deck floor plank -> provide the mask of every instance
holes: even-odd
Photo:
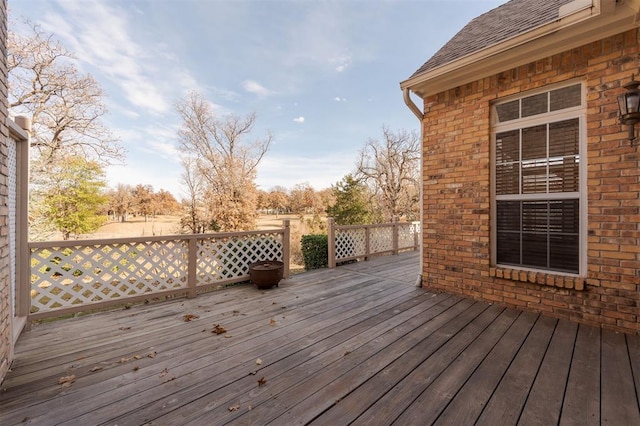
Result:
[[[528,397],[523,411],[518,422],[521,426],[542,426],[558,424],[560,416],[573,353],[578,326],[574,323],[562,319],[558,324],[554,333],[539,371]]]
[[[624,335],[607,330],[602,330],[602,342],[601,399],[601,425],[640,425],[640,411],[638,406],[635,386],[633,382],[625,379],[633,376]]]
[[[420,254],[411,251],[396,256],[380,256],[330,269],[312,271],[290,277],[274,290],[260,291],[249,285],[238,285],[198,296],[194,299],[174,299],[36,325],[18,339],[14,364],[0,387],[0,424],[137,425],[304,424],[325,425],[348,424],[502,424],[543,425],[640,424],[640,335],[624,335],[442,293],[416,288]],[[69,388],[59,385],[58,378],[72,374],[77,376]],[[211,332],[215,323],[228,330],[220,336]],[[198,315],[191,321],[183,321],[186,314]]]
[[[512,360],[536,322],[537,315],[530,313],[523,313],[519,317],[486,357],[436,420],[433,424],[449,425],[456,424],[463,425],[475,423],[483,410]]]
[[[466,382],[478,366],[516,320],[520,312],[513,309],[506,309],[501,314],[490,326],[473,341],[443,372],[434,382],[423,391],[420,395],[393,423],[398,425],[421,424],[432,424]],[[373,407],[369,414],[374,414],[379,411]]]
[[[560,425],[600,425],[600,377],[601,373],[600,355],[601,351],[600,338],[600,329],[580,325],[578,331],[567,384],[560,421]]]

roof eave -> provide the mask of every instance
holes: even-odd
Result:
[[[640,12],[640,0],[628,0],[619,4],[612,0],[596,1],[597,6],[579,10],[522,34],[418,75],[400,83],[401,90],[408,89],[423,98],[493,75],[499,72],[519,66],[613,35],[639,27],[638,16]]]

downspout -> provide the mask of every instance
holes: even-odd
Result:
[[[423,269],[423,234],[424,230],[423,225],[424,204],[423,195],[423,139],[424,130],[423,125],[424,114],[413,101],[410,96],[410,92],[409,88],[403,88],[403,95],[404,101],[407,106],[420,121],[420,159],[419,174],[421,181],[419,188],[420,216],[420,234],[419,255],[420,259],[419,266],[420,267],[418,276],[416,282],[416,287],[422,287]]]

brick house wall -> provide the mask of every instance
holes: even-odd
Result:
[[[6,123],[8,114],[7,97],[7,69],[6,65],[7,37],[7,5],[6,0],[0,0],[0,53],[1,57],[0,64],[0,382],[9,368],[12,351],[11,331],[10,286],[9,244],[8,240],[9,234],[8,206],[7,201],[8,190],[7,177],[8,172],[7,165],[7,141],[9,133]]]
[[[640,36],[638,30],[633,30],[515,68],[502,71],[491,76],[424,99],[423,142],[423,187],[424,193],[423,238],[423,287],[440,290],[590,324],[632,333],[640,332],[640,146],[632,147],[626,137],[626,128],[618,123],[617,95],[624,92],[622,85],[640,71]],[[490,102],[509,95],[577,78],[586,82],[587,115],[588,257],[587,276],[578,278],[542,272],[528,272],[494,267],[491,263],[491,213]]]

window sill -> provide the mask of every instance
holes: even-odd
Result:
[[[580,291],[585,291],[585,278],[581,277],[560,275],[551,273],[519,270],[500,267],[490,267],[490,277],[498,278],[534,284],[551,287],[569,289]]]

